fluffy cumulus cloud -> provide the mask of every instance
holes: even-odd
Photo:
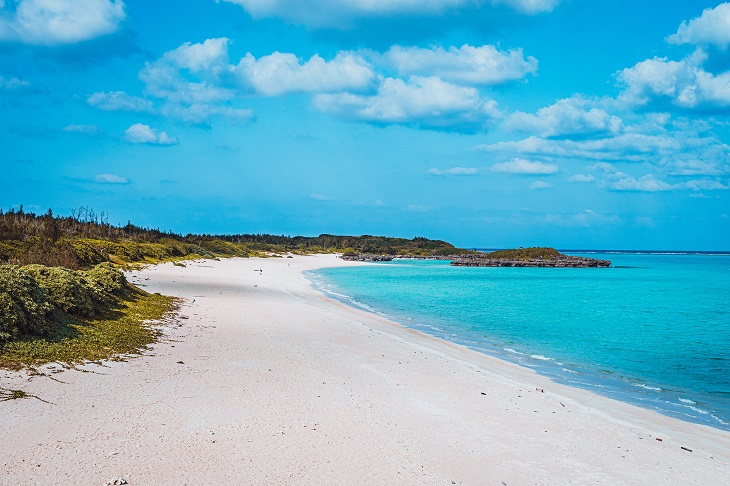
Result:
[[[102,110],[109,111],[149,112],[154,111],[153,102],[139,97],[131,96],[124,92],[118,91],[113,92],[100,92],[94,93],[87,98],[87,103]]]
[[[136,123],[129,127],[125,132],[125,138],[128,142],[136,144],[169,145],[177,144],[177,139],[174,137],[168,136],[166,132],[153,129],[149,126],[141,123]]]
[[[495,172],[515,174],[536,175],[546,175],[558,173],[559,168],[556,164],[552,164],[518,158],[516,158],[510,161],[492,164],[491,171]]]
[[[576,135],[581,136],[619,132],[622,126],[622,121],[619,117],[611,115],[603,109],[593,106],[591,102],[579,96],[560,100],[552,105],[539,109],[536,114],[516,112],[508,116],[502,124],[504,129],[531,133],[544,137],[568,137]]]
[[[233,66],[229,63],[228,48],[229,40],[225,38],[212,38],[200,43],[186,43],[175,49],[167,52],[156,61],[148,62],[140,72],[139,77],[145,84],[145,89],[148,95],[160,100],[162,105],[158,110],[162,115],[173,119],[196,124],[209,124],[213,117],[220,117],[233,122],[242,122],[251,119],[253,115],[251,110],[234,107],[230,103],[240,94],[231,81]],[[139,98],[126,99],[128,106],[140,105]]]
[[[330,62],[315,54],[307,62],[290,53],[275,52],[257,59],[249,53],[241,60],[234,70],[244,87],[250,87],[256,91],[265,95],[278,95],[291,92],[312,92],[317,93],[364,89],[373,82],[375,75],[370,66],[363,58],[347,52],[338,53]]]
[[[453,47],[446,49],[442,47],[428,48],[392,46],[382,57],[383,61],[394,68],[400,76],[419,75],[436,75],[445,80],[462,84],[486,85],[497,84],[522,78],[528,74],[533,74],[537,71],[538,61],[532,56],[525,58],[521,49],[514,49],[507,51],[499,51],[495,46],[489,45],[478,47],[464,45],[459,48]]]
[[[453,168],[444,169],[432,168],[427,171],[428,175],[443,176],[468,176],[477,175],[479,172],[478,168],[452,167]]]
[[[675,61],[657,57],[640,62],[635,65],[620,72],[617,79],[626,87],[618,99],[631,106],[641,106],[656,103],[667,102],[674,106],[686,109],[697,109],[727,112],[730,107],[730,72],[714,74],[705,70],[702,66],[708,57],[701,49],[679,61]]]
[[[138,76],[145,86],[144,98],[117,91],[92,93],[87,100],[90,105],[109,111],[148,112],[195,124],[209,124],[214,116],[237,122],[253,118],[253,111],[235,106],[255,96],[279,96],[295,93],[312,94],[314,107],[343,119],[383,124],[409,124],[428,128],[472,132],[494,125],[494,121],[502,116],[494,100],[483,97],[474,85],[490,85],[520,78],[537,70],[537,61],[533,58],[525,58],[521,50],[499,51],[495,46],[439,48],[394,47],[385,53],[341,51],[328,60],[317,54],[302,59],[293,53],[277,52],[257,58],[249,53],[235,63],[231,61],[228,49],[230,42],[228,38],[211,38],[199,43],[186,43],[145,64]],[[389,77],[394,71],[408,78]]]
[[[159,59],[153,62],[148,62],[139,74],[139,78],[145,83],[146,91],[153,96],[184,104],[218,102],[231,99],[235,92],[222,86],[222,79],[228,72],[228,38],[223,38],[209,39],[197,44],[185,43],[176,49],[167,52]]]
[[[349,25],[350,21],[360,18],[372,18],[409,15],[438,15],[449,9],[460,9],[474,6],[473,0],[321,0],[317,1],[295,0],[224,0],[239,5],[254,17],[277,17],[293,22],[318,27],[340,27]],[[492,3],[506,6],[523,13],[533,14],[551,11],[561,0],[496,0]]]
[[[45,46],[77,43],[115,32],[126,16],[123,2],[119,0],[19,0],[15,9],[0,10],[0,41],[12,41]]]
[[[156,111],[167,117],[185,122],[208,124],[213,117],[221,117],[234,123],[250,120],[254,113],[249,109],[235,107],[235,102],[256,95],[273,96],[291,93],[328,93],[344,91],[359,91],[372,86],[376,77],[368,62],[363,58],[349,52],[340,52],[332,60],[326,60],[316,54],[307,60],[302,60],[293,54],[277,52],[257,59],[248,52],[237,64],[232,64],[228,54],[229,38],[212,38],[200,43],[186,43],[175,49],[165,53],[157,60],[146,64],[139,74],[140,79],[144,82],[147,95],[159,100],[161,105]],[[89,103],[104,109],[124,109],[128,111],[151,111],[147,101],[121,93],[97,93],[88,99]]]
[[[682,22],[676,33],[667,38],[668,42],[676,44],[713,45],[723,49],[727,48],[730,43],[730,3],[723,3],[713,8],[705,9],[700,16],[688,22],[686,21]]]
[[[481,98],[478,90],[470,87],[461,87],[443,81],[436,77],[413,76],[407,81],[397,78],[385,78],[374,95],[361,95],[349,93],[321,94],[315,97],[314,104],[319,109],[342,118],[377,123],[415,124],[427,128],[436,128],[469,131],[480,130],[500,115],[495,101]]]

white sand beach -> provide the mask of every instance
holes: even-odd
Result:
[[[0,387],[22,390],[40,397],[0,402],[0,485],[54,484],[101,485],[120,477],[132,485],[316,484],[485,485],[602,484],[728,484],[730,473],[730,433],[685,422],[553,382],[526,369],[408,329],[376,315],[336,302],[312,287],[301,272],[317,267],[354,264],[327,256],[189,262],[185,268],[164,264],[128,275],[148,291],[185,297],[177,319],[166,327],[163,338],[141,357],[57,373],[30,377],[20,372],[0,371]]]

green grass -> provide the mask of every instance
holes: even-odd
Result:
[[[561,256],[563,255],[553,248],[539,247],[534,247],[530,248],[525,248],[502,250],[489,253],[485,255],[485,258],[500,259],[517,259],[521,260],[538,259],[549,259],[555,257]]]
[[[28,394],[21,390],[16,390],[4,389],[0,388],[0,401],[7,401],[11,400],[28,398]]]
[[[69,318],[48,337],[25,338],[0,345],[0,368],[19,369],[41,365],[50,362],[59,362],[71,365],[89,361],[120,359],[120,355],[138,354],[155,341],[159,334],[147,321],[158,321],[174,310],[178,302],[176,298],[147,293],[137,289],[131,289],[126,291],[117,304],[109,311],[99,318],[85,320]]]

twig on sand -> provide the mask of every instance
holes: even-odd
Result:
[[[22,390],[15,390],[0,388],[0,402],[13,400],[17,399],[34,398],[48,404],[54,404],[45,400],[44,400],[37,396],[33,395],[27,393]]]

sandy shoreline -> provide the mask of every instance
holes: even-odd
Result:
[[[240,259],[191,263],[185,268],[165,264],[134,273],[134,279],[150,291],[186,297],[179,322],[166,328],[165,337],[147,355],[124,362],[84,366],[90,373],[67,371],[47,377],[0,371],[0,387],[25,390],[51,403],[31,399],[0,402],[0,484],[102,484],[120,476],[133,485],[228,484],[587,484],[722,484],[730,473],[730,433],[685,422],[552,382],[532,371],[416,332],[326,297],[311,286],[301,271],[325,266],[354,264],[327,255],[286,259]]]

